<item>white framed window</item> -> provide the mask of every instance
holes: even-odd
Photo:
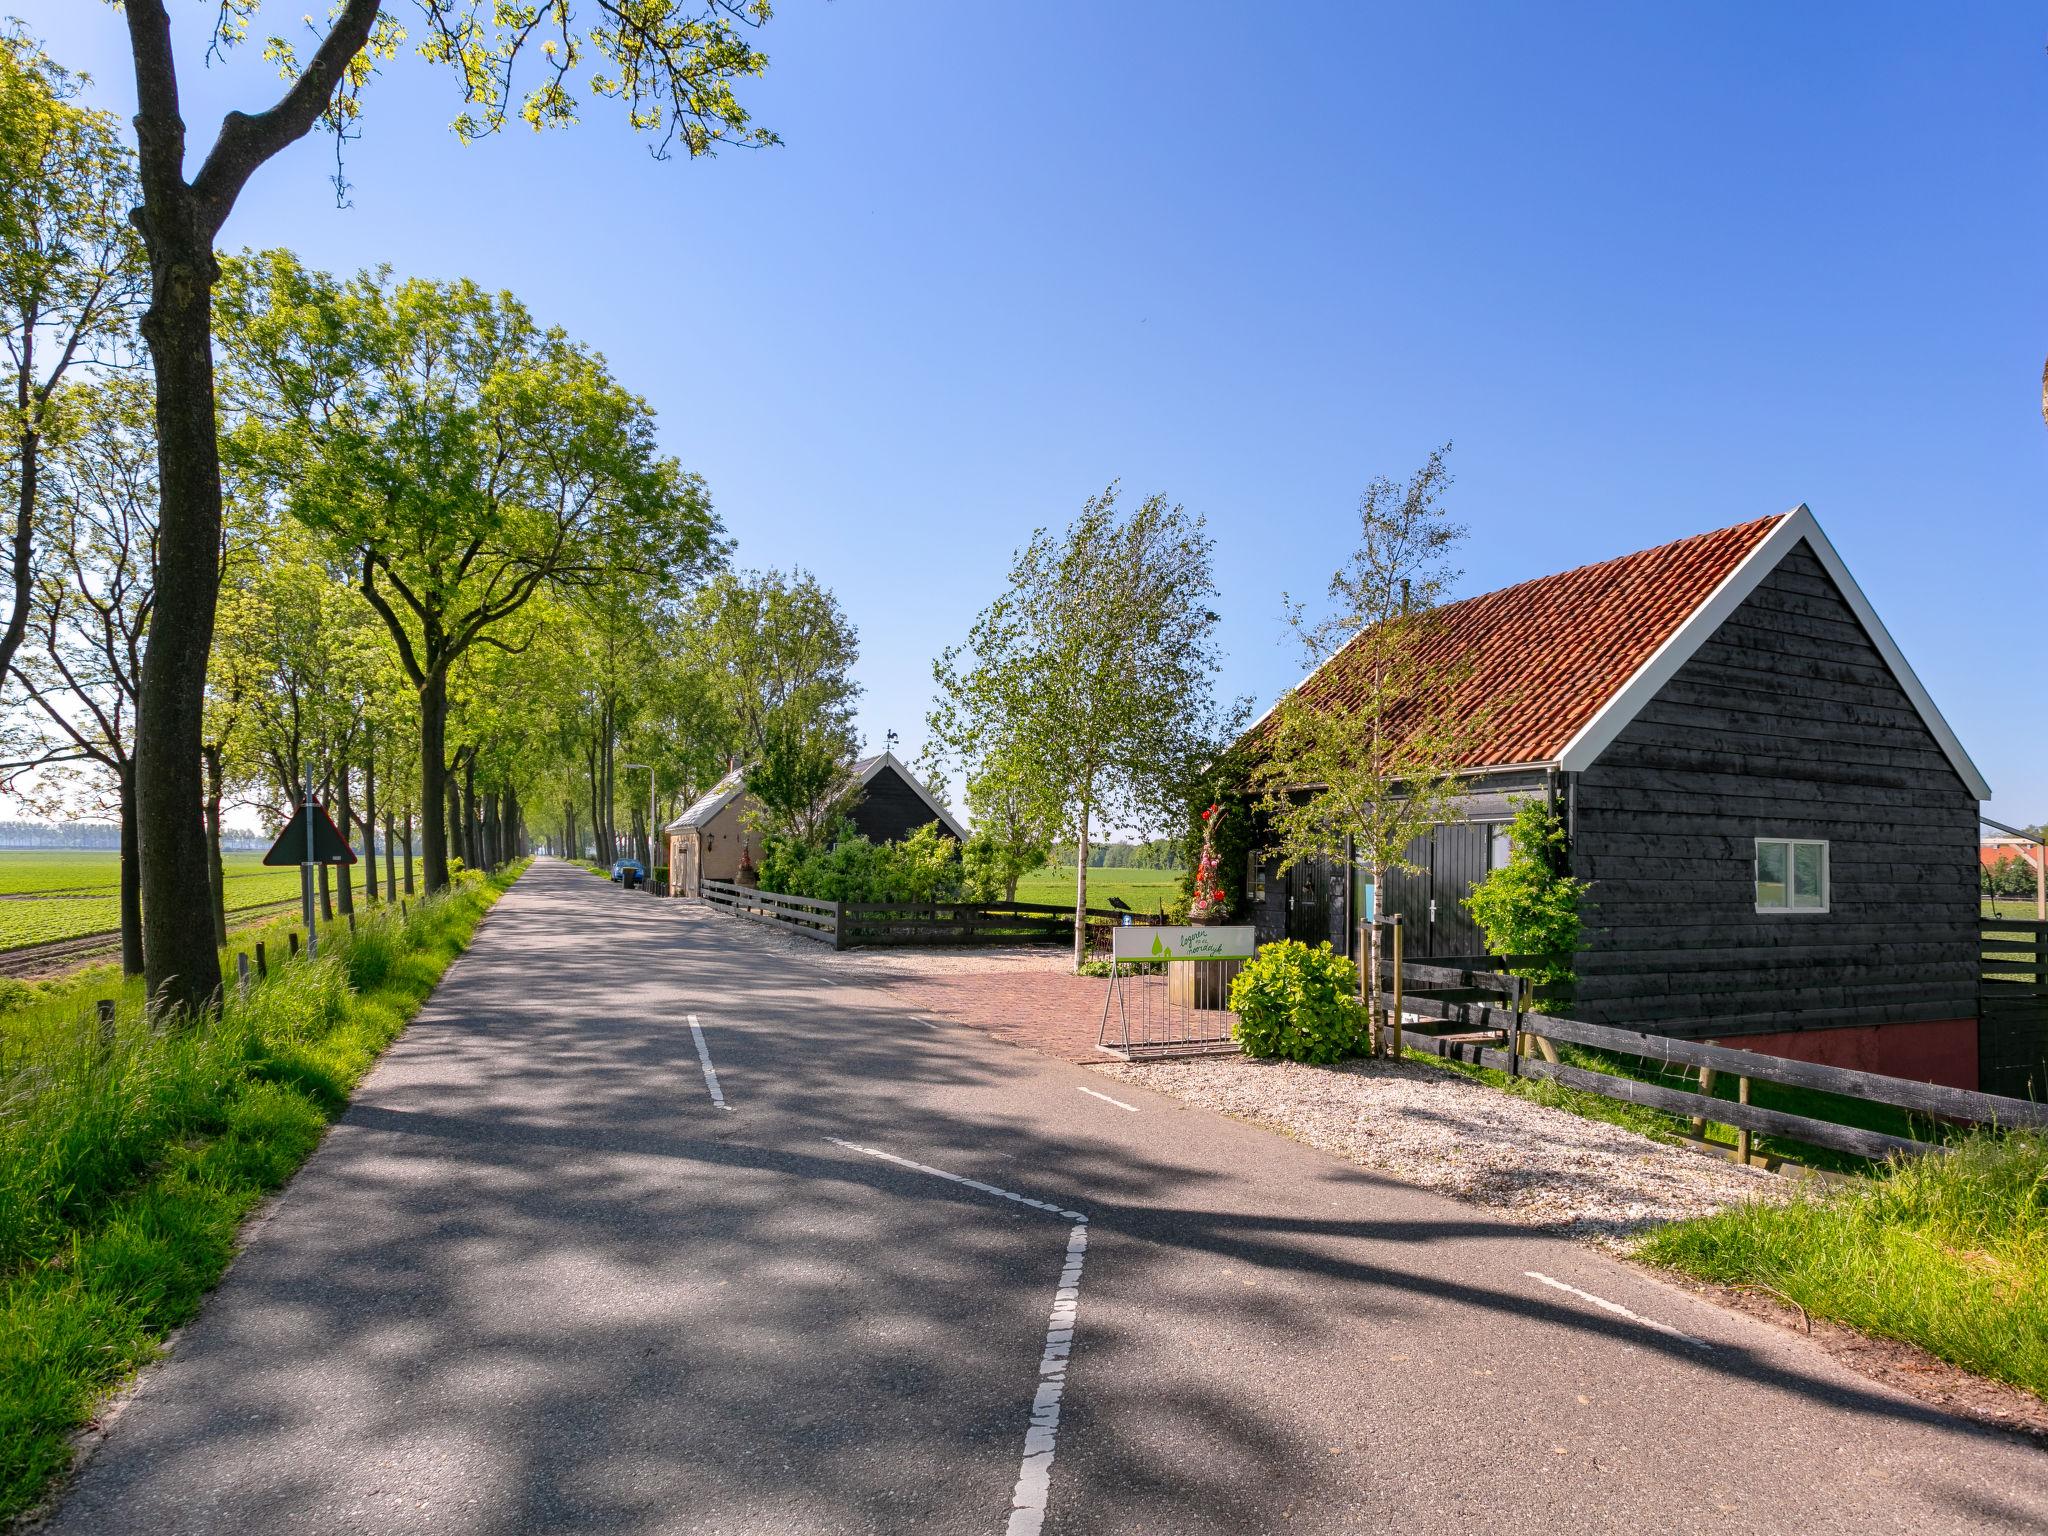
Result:
[[[1487,824],[1488,847],[1487,868],[1490,871],[1505,867],[1512,855],[1511,824],[1505,821]]]
[[[1830,899],[1829,846],[1826,840],[1759,838],[1755,840],[1754,887],[1757,912],[1828,912]]]

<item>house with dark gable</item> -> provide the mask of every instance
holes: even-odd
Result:
[[[744,772],[734,769],[665,828],[669,841],[672,894],[679,896],[698,896],[703,879],[731,882],[737,877],[743,859],[759,860],[763,847],[753,813],[760,808],[746,791]],[[845,815],[854,832],[875,843],[905,839],[923,826],[936,823],[943,835],[965,842],[965,832],[948,810],[892,752],[886,752],[848,764],[838,792],[848,796]]]
[[[1973,1088],[1978,1086],[1979,806],[1990,789],[1808,509],[1794,511],[1444,605],[1426,644],[1469,667],[1456,701],[1481,723],[1458,816],[1410,848],[1418,873],[1395,873],[1376,897],[1380,914],[1401,913],[1410,957],[1480,957],[1486,948],[1462,901],[1508,851],[1505,825],[1520,797],[1544,796],[1566,822],[1574,874],[1588,882],[1574,1015],[1588,1021]],[[1262,938],[1297,936],[1352,948],[1366,897],[1359,871],[1333,863],[1278,872],[1275,857],[1255,854],[1248,891]],[[1304,696],[1343,708],[1346,652],[1301,684]]]

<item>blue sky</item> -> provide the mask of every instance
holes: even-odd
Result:
[[[363,137],[347,153],[354,206],[334,207],[329,140],[304,144],[259,173],[225,233],[228,245],[286,244],[333,270],[373,264],[504,287],[593,345],[659,410],[670,449],[704,475],[748,565],[808,565],[836,590],[862,633],[863,729],[920,742],[933,653],[962,636],[1032,526],[1062,522],[1111,478],[1205,514],[1218,543],[1227,688],[1266,703],[1300,671],[1280,625],[1282,591],[1313,594],[1349,547],[1356,494],[1374,474],[1405,476],[1437,442],[1455,441],[1453,509],[1471,528],[1463,590],[1476,591],[1809,502],[1997,792],[1991,815],[2048,819],[2048,739],[2037,658],[2048,575],[2048,441],[2037,388],[2048,341],[2041,147],[2048,138],[2048,22],[2020,5],[1222,5],[1183,0],[1081,6],[786,0],[764,38],[773,66],[748,97],[784,148],[656,164],[601,102],[575,131],[459,145],[449,81],[407,56],[371,89]],[[119,12],[77,0],[17,0],[27,20],[124,115],[132,105]],[[174,0],[193,137],[275,89],[253,50],[209,71],[197,67],[211,1]]]

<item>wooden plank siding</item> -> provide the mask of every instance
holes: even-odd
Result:
[[[1574,1014],[1587,1021],[1680,1036],[1778,1032],[1835,1026],[1975,1019],[1978,975],[1977,803],[1818,560],[1799,544],[1570,787],[1575,873],[1591,882]],[[1752,880],[1755,837],[1825,838],[1830,844],[1830,911],[1757,914]]]
[[[938,821],[929,806],[892,768],[884,766],[869,781],[848,813],[856,831],[876,843],[900,841],[921,827]],[[953,834],[940,822],[941,831],[948,838]]]

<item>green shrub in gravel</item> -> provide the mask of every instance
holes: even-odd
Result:
[[[1358,997],[1358,969],[1348,957],[1335,953],[1327,942],[1314,947],[1290,940],[1264,945],[1231,982],[1231,1005],[1238,1018],[1235,1032],[1244,1054],[1313,1063],[1328,1063],[1356,1053],[1365,1042],[1366,1012]]]

